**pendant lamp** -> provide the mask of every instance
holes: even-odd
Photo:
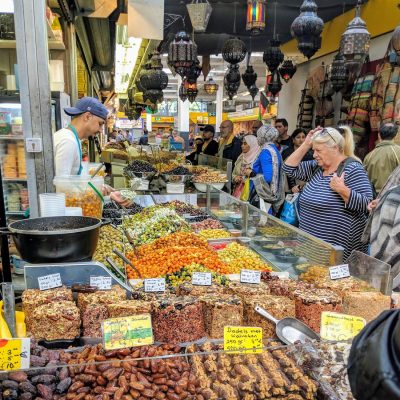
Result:
[[[270,40],[269,46],[265,51],[263,55],[263,60],[267,66],[270,72],[274,72],[277,69],[284,59],[284,55],[281,50],[280,48],[280,44],[281,44],[279,40],[275,38],[274,38]]]
[[[171,43],[169,47],[168,60],[168,65],[172,67],[176,73],[177,73],[183,78],[185,77],[188,71],[195,63],[197,59],[197,47],[195,43],[191,40],[188,33],[182,31],[177,33],[174,39]]]
[[[233,65],[229,65],[229,69],[225,75],[224,78],[224,85],[225,89],[227,92],[230,100],[232,100],[233,96],[236,95],[238,90],[240,86],[240,80],[241,78],[239,70],[239,66],[237,64]]]
[[[279,69],[280,76],[282,77],[282,78],[286,83],[293,77],[297,70],[297,68],[294,64],[292,60],[285,60]]]
[[[179,88],[179,97],[182,102],[184,102],[186,101],[188,96],[187,95],[187,91],[185,87],[184,83],[182,83]]]
[[[266,2],[263,0],[247,0],[247,17],[246,30],[250,32],[252,35],[259,35],[265,28],[266,22],[265,24],[266,12]]]
[[[276,69],[272,74],[272,76],[271,80],[268,84],[268,91],[274,96],[275,96],[279,93],[282,88],[282,83],[280,79],[279,73]]]
[[[218,90],[219,86],[212,78],[209,78],[209,79],[206,83],[205,82],[203,87],[206,93],[211,95],[215,94]]]
[[[222,56],[225,61],[230,64],[237,64],[244,60],[247,52],[245,43],[238,38],[232,38],[227,40],[224,44],[222,51]]]
[[[257,74],[254,70],[253,66],[249,65],[248,65],[245,71],[242,75],[242,78],[243,82],[247,88],[248,89],[256,83],[257,79]]]
[[[331,83],[333,88],[335,92],[339,92],[341,90],[345,87],[347,83],[349,78],[347,69],[344,58],[340,52],[335,56],[335,57],[332,63],[330,78]]]
[[[212,7],[208,1],[196,0],[192,0],[192,2],[186,5],[189,15],[194,32],[205,32],[212,12]]]

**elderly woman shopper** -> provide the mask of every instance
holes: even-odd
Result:
[[[318,128],[309,133],[305,141],[285,162],[283,169],[289,176],[308,182],[303,189],[299,198],[299,228],[333,245],[338,245],[344,247],[344,260],[348,258],[353,250],[367,251],[367,246],[361,242],[361,236],[367,220],[367,207],[373,196],[371,186],[362,164],[354,156],[354,144],[352,132],[348,127],[333,128]],[[300,162],[304,156],[313,147],[315,161]]]
[[[249,178],[246,177],[246,170],[252,168],[253,164],[257,159],[260,153],[260,149],[257,138],[253,135],[249,135],[244,137],[242,141],[242,154],[238,158],[235,164],[235,167],[233,171],[233,176],[234,186],[233,195],[238,198],[244,201],[248,201],[249,193],[245,193],[250,191],[252,185],[250,183]],[[247,184],[248,186],[245,191],[243,190]],[[245,182],[247,178],[248,182]]]
[[[247,168],[246,175],[252,178],[252,182],[254,186],[250,200],[256,206],[260,199],[271,205],[270,213],[277,213],[284,200],[284,177],[281,170],[283,162],[281,155],[276,145],[280,133],[274,127],[267,125],[263,125],[257,132],[257,138],[261,151],[258,158],[255,162],[252,168]]]

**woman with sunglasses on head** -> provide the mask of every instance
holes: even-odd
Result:
[[[352,250],[367,251],[367,245],[361,243],[361,236],[367,220],[367,207],[373,196],[372,189],[366,173],[361,163],[354,155],[354,144],[352,131],[348,126],[336,128],[316,128],[309,133],[304,143],[291,155],[285,161],[283,169],[288,176],[307,182],[303,189],[299,198],[299,228],[329,243],[343,247],[345,261],[350,255]],[[314,150],[314,160],[302,162],[303,157],[310,149]]]

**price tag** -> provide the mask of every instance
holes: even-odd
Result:
[[[330,267],[329,270],[330,278],[333,280],[345,278],[350,277],[349,265],[347,264],[342,264],[344,265],[333,266],[335,267]]]
[[[201,272],[193,272],[192,275],[192,283],[193,285],[206,286],[211,286],[212,282],[212,275],[211,273]]]
[[[242,283],[259,284],[261,281],[261,273],[260,271],[252,270],[241,270],[240,277],[240,282]]]
[[[106,350],[112,350],[122,348],[149,345],[153,344],[154,342],[151,318],[151,314],[139,314],[134,316],[108,319],[103,321],[103,334],[104,346]]]
[[[263,343],[262,339],[263,337],[262,328],[256,327],[241,327],[226,326],[224,329],[224,350],[229,352],[233,354],[245,354],[251,353],[253,354],[262,353]]]
[[[331,312],[322,312],[321,317],[321,328],[320,335],[322,339],[338,341],[345,341],[351,339],[355,336],[365,327],[366,323],[365,319],[355,316]]]
[[[90,286],[92,286],[96,287],[100,290],[111,290],[112,283],[112,279],[111,277],[103,276],[90,276]]]
[[[62,286],[62,283],[60,273],[55,273],[57,274],[52,274],[40,277],[38,277],[38,282],[40,291],[41,290],[46,290]]]
[[[165,290],[165,278],[155,278],[151,279],[146,279],[144,280],[144,284],[145,292],[164,292]]]
[[[21,339],[0,339],[0,370],[4,371],[8,370],[17,370],[22,369],[29,368],[30,362],[30,338],[23,338]]]

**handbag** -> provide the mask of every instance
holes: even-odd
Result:
[[[288,194],[285,199],[280,217],[281,220],[291,225],[298,227],[299,223],[299,221],[297,209],[297,203],[299,195],[299,193],[295,193],[297,194]]]
[[[232,194],[233,196],[239,199],[241,198],[242,193],[245,183],[243,180],[240,183],[236,184],[234,190]]]
[[[250,179],[248,178],[246,178],[243,184],[242,191],[241,193],[240,200],[244,201],[248,201],[250,196]]]

